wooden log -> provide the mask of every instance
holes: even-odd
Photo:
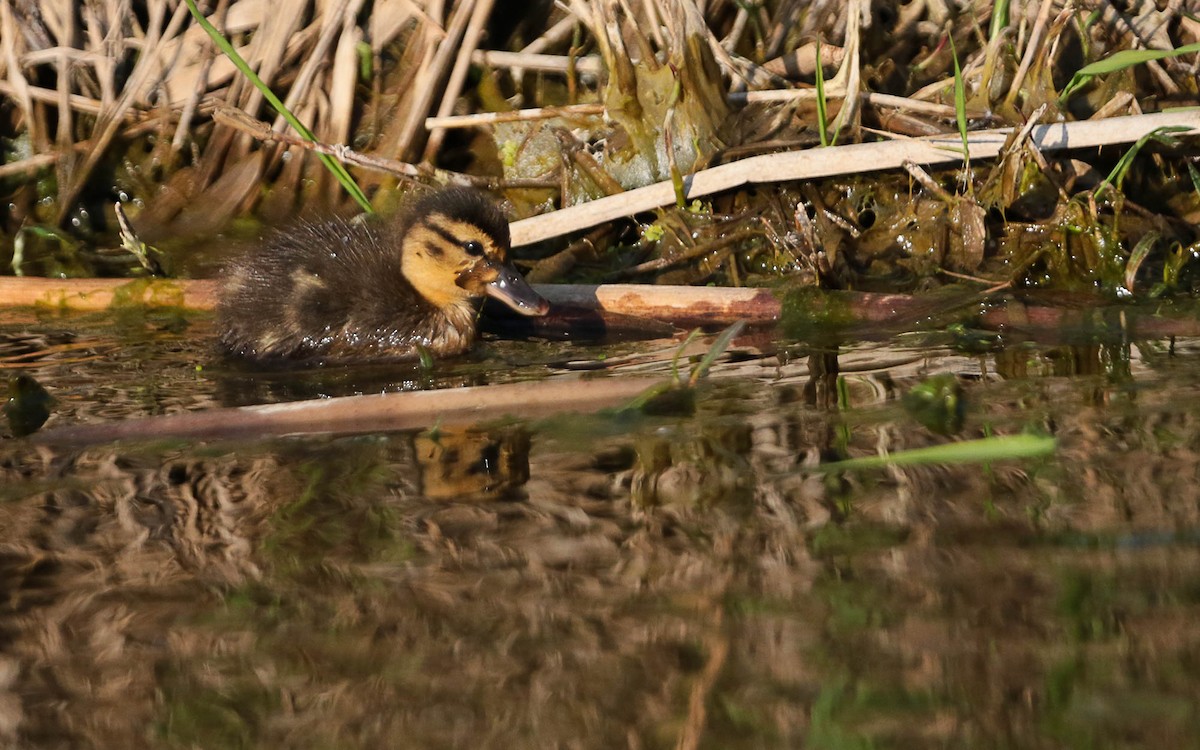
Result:
[[[220,408],[120,421],[50,428],[31,437],[36,442],[58,444],[92,444],[123,440],[200,439],[254,439],[271,435],[352,434],[420,429],[436,425],[471,425],[518,415],[522,419],[535,419],[563,412],[587,412],[622,404],[663,382],[659,379],[623,377],[619,378],[563,378],[487,386],[356,396],[244,407]]]
[[[180,307],[196,310],[209,310],[215,307],[217,282],[205,280],[119,279],[61,279],[26,277],[0,277],[0,307],[32,307],[49,311],[63,311],[94,312],[106,310],[115,305],[142,305],[150,307]]]
[[[542,328],[569,327],[586,312],[616,331],[642,327],[648,333],[667,336],[666,326],[691,327],[721,327],[740,320],[758,326],[782,322],[794,324],[800,315],[809,319],[814,327],[894,326],[950,313],[967,305],[985,302],[983,297],[969,295],[913,295],[821,290],[813,288],[788,290],[619,284],[605,285],[548,285],[533,286],[552,303],[552,314],[544,319],[520,319],[536,327],[524,331],[536,335]],[[32,307],[53,311],[103,311],[114,305],[176,306],[196,310],[213,310],[216,300],[217,282],[202,280],[57,279],[0,277],[0,307]],[[1021,302],[999,300],[979,310],[974,323],[988,330],[1050,333],[1083,320],[1079,311],[1065,308],[1062,294],[1048,298],[1051,304],[1039,304],[1036,294]],[[1101,298],[1089,296],[1076,299],[1075,307],[1082,307],[1091,317],[1092,325],[1125,325],[1129,334],[1142,338],[1200,335],[1200,321],[1186,314],[1175,316],[1139,314],[1136,306],[1104,304]]]
[[[534,285],[535,290],[551,302],[551,308],[586,310],[663,321],[682,326],[726,325],[742,320],[755,324],[773,323],[779,319],[781,309],[779,300],[771,290],[766,289],[623,284],[603,285]]]
[[[696,324],[719,324],[741,319],[761,323],[778,320],[779,304],[771,290],[737,288],[634,285],[534,285],[535,289],[549,300],[553,306]],[[174,306],[203,311],[216,308],[218,282],[206,280],[51,279],[27,277],[0,277],[0,307],[32,307],[50,310],[92,312],[105,310],[114,305]]]

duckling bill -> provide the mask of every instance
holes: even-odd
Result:
[[[354,223],[340,219],[300,225],[273,235],[258,252],[227,267],[218,310],[221,344],[228,354],[254,360],[388,361],[414,358],[422,348],[435,355],[450,356],[466,351],[475,339],[478,306],[487,295],[528,316],[544,315],[550,306],[507,261],[510,239],[508,223],[496,206],[477,190],[454,187],[428,194],[391,220]]]

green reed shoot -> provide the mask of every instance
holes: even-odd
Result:
[[[1169,126],[1155,129],[1139,138],[1122,156],[1106,178],[1098,185],[1093,194],[1098,197],[1111,187],[1115,186],[1118,191],[1122,190],[1123,181],[1127,175],[1139,151],[1147,144],[1152,141],[1156,141],[1168,147],[1175,147],[1179,145],[1179,141],[1173,137],[1173,133],[1189,132],[1191,128],[1184,126]]]
[[[945,464],[984,463],[993,461],[1039,457],[1051,454],[1056,448],[1056,438],[1049,436],[1022,434],[1018,435],[991,437],[968,441],[956,442],[893,453],[883,456],[871,456],[828,463],[813,468],[822,473],[848,470],[875,469],[891,466],[911,466]]]
[[[690,331],[682,344],[676,350],[672,358],[670,367],[672,375],[672,382],[678,384],[682,384],[682,378],[679,369],[679,360],[686,348],[697,338],[701,335],[701,329],[695,328]]]
[[[816,66],[815,71],[816,101],[820,144],[823,148],[832,145],[828,133],[827,99],[825,92],[823,68],[821,54],[820,39],[816,43]],[[835,134],[834,141],[837,139]]]
[[[257,75],[231,44],[201,13],[194,0],[185,0],[190,12],[216,45],[262,94],[271,105],[300,136],[313,143],[319,142],[309,129],[294,116],[268,86]],[[373,209],[368,199],[343,165],[331,156],[318,153],[317,157],[334,176],[351,197],[356,201],[365,212],[372,213]]]
[[[746,325],[744,321],[738,321],[728,327],[717,336],[708,351],[691,372],[688,385],[694,387],[699,380],[705,376],[718,357],[726,351],[736,336],[740,334]]]
[[[954,70],[954,97],[957,128],[962,142],[962,153],[964,161],[964,179],[969,190],[971,189],[970,170],[970,157],[967,114],[966,109],[966,88],[952,36],[949,38]]]
[[[1141,49],[1133,50],[1121,50],[1101,60],[1086,66],[1077,71],[1065,87],[1059,97],[1060,103],[1065,101],[1073,94],[1097,76],[1124,70],[1137,65],[1152,61],[1169,58],[1200,51],[1200,43],[1195,43],[1168,50]]]
[[[1009,0],[997,0],[993,5],[990,21],[988,40],[996,40],[1010,24]]]
[[[684,209],[687,204],[683,176],[675,158],[673,139],[670,122],[667,122],[663,129],[671,179],[675,196],[677,208]],[[676,108],[675,107],[682,95],[682,83],[678,74],[676,73],[667,109],[669,121]]]

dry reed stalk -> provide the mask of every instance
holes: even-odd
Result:
[[[823,15],[823,5],[827,7],[828,3],[817,2],[809,4],[804,0],[782,0],[775,16],[780,20],[773,27],[767,43],[764,55],[765,59],[772,59],[780,56],[784,44],[788,35],[795,32],[801,12],[805,12],[806,23],[797,30],[802,34],[810,33],[814,30],[813,19]]]
[[[350,141],[357,71],[357,54],[355,46],[363,35],[355,22],[364,0],[341,0],[337,2],[318,3],[318,11],[308,29],[317,29],[315,42],[301,67],[300,72],[289,88],[285,107],[294,112],[304,109],[318,112],[317,117],[306,116],[303,120],[313,124],[310,129],[324,143],[346,143]],[[286,171],[291,182],[276,181],[286,188],[296,189],[305,172],[315,171],[330,205],[335,205],[342,187],[316,164],[307,164],[303,170],[300,165]],[[288,129],[282,114],[277,114],[273,127],[277,133]],[[320,85],[314,85],[319,72],[322,77]],[[332,49],[332,66],[328,65]]]
[[[621,269],[608,278],[631,278],[642,274],[661,271],[700,258],[706,257],[744,241],[761,236],[762,232],[758,229],[747,229],[727,233],[715,240],[703,242],[666,257],[657,258]]]
[[[217,56],[217,49],[213,44],[202,48],[200,65],[196,81],[180,111],[180,116],[171,144],[171,153],[173,157],[181,152],[186,141],[190,138],[193,119],[208,88],[211,71]],[[215,28],[220,29],[225,25],[219,20],[226,16],[230,0],[220,0],[213,14]],[[168,85],[164,80],[164,86]]]
[[[1007,99],[1009,106],[1014,103],[1021,90],[1025,78],[1038,55],[1043,52],[1042,45],[1046,26],[1049,20],[1049,16],[1054,4],[1054,0],[1042,0],[1035,23],[1017,71],[1014,77]]]
[[[284,69],[289,45],[299,35],[303,6],[307,4],[301,0],[280,0],[278,5],[269,6],[264,12],[260,23],[251,41],[250,54],[259,60],[256,71],[261,80],[269,86],[275,83],[277,77]],[[253,115],[257,114],[264,101],[264,95],[257,87],[245,86],[245,93],[241,105],[244,110]],[[300,98],[294,101],[294,108],[299,108]],[[312,25],[321,23],[319,18]]]
[[[247,52],[258,61],[255,72],[268,87],[277,84],[277,77],[286,74],[289,43],[298,47],[307,46],[305,38],[315,33],[311,30],[320,23],[319,18],[301,32],[305,0],[280,0],[280,7],[265,6],[259,23],[252,38]],[[218,141],[217,148],[210,148],[204,156],[214,166],[210,174],[216,176],[218,163],[242,164],[252,148],[252,139],[243,137]],[[237,106],[253,116],[257,116],[265,100],[265,94],[239,74],[226,99],[227,103]],[[236,202],[250,204],[253,189],[251,181],[245,181]],[[297,98],[289,108],[308,122],[313,122],[305,115],[299,115],[310,103],[307,99]],[[265,157],[259,174],[269,166]],[[271,153],[267,155],[272,163],[277,154]]]
[[[92,64],[95,78],[101,90],[101,99],[107,109],[112,109],[117,101],[119,94],[116,88],[116,70],[123,51],[116,36],[128,14],[128,9],[114,3],[87,3],[84,8],[88,31],[87,49],[97,55]],[[69,7],[64,7],[64,16],[69,13],[74,15]],[[102,12],[105,18],[99,17]],[[64,39],[58,43],[66,43]]]
[[[570,15],[566,15],[536,39],[520,50],[519,54],[532,54],[539,53],[552,46],[569,40],[573,33],[578,23],[577,19]]]
[[[858,97],[862,102],[877,106],[883,106],[941,117],[955,117],[955,110],[953,106],[892,95],[869,92],[861,92]],[[800,101],[816,101],[816,89],[783,89],[730,93],[729,98],[730,104]],[[833,94],[827,89],[825,93],[828,99],[844,98],[844,90]]]
[[[662,383],[660,379],[624,377],[618,378],[565,378],[487,386],[322,399],[281,404],[216,409],[103,423],[66,426],[44,430],[30,439],[44,444],[94,444],[125,440],[199,439],[214,440],[257,438],[267,435],[348,434],[422,429],[434,426],[469,425],[519,416],[526,421],[568,412],[590,412],[624,403]]]
[[[60,150],[52,149],[44,153],[38,154],[25,159],[0,165],[0,177],[12,175],[33,173],[44,167],[58,162],[62,156]],[[160,127],[156,117],[140,118],[133,124],[120,131],[120,135],[124,138],[135,138]],[[86,152],[94,147],[91,141],[84,140],[69,144],[69,150],[80,152]]]
[[[472,9],[459,51],[437,111],[438,116],[448,116],[452,111],[460,95],[470,67],[472,54],[478,46],[495,0],[471,0]],[[434,161],[443,141],[445,134],[442,129],[434,129],[429,134],[424,154],[424,160],[431,163]]]
[[[329,84],[330,115],[327,129],[317,134],[326,142],[347,144],[351,142],[355,99],[355,91],[358,78],[358,47],[364,37],[362,29],[355,22],[364,0],[354,0],[343,9],[340,25],[341,29],[333,56],[333,63],[329,73]],[[331,187],[336,187],[336,182],[330,181]]]
[[[1123,112],[1135,111],[1131,113],[1140,113],[1140,109],[1137,105],[1133,92],[1123,91],[1115,94],[1109,101],[1104,104],[1088,119],[1093,120],[1101,120],[1119,116]]]
[[[917,139],[858,144],[758,156],[708,169],[685,177],[686,198],[691,199],[751,184],[811,179],[898,168],[906,161],[926,166],[962,163],[961,140],[957,134]],[[665,181],[512,223],[513,246],[531,244],[676,202],[673,184]],[[1037,126],[1032,133],[1032,141],[1042,152],[1130,143],[1157,128],[1176,126],[1200,129],[1200,113],[1192,111],[1173,112]],[[1011,128],[971,132],[968,143],[972,161],[998,157]]]
[[[83,163],[76,168],[65,188],[60,189],[55,224],[61,224],[72,210],[76,199],[117,133],[125,114],[142,95],[144,90],[151,82],[151,75],[160,71],[161,40],[173,38],[178,33],[189,13],[185,4],[179,3],[164,30],[162,24],[167,9],[165,1],[150,3],[150,20],[147,26],[148,31],[143,49],[121,94],[110,111],[102,112],[97,118],[92,137],[93,147],[84,158]]]
[[[849,127],[852,139],[857,137],[861,82],[861,30],[870,24],[870,8],[867,0],[850,0],[847,6],[846,32],[842,64],[833,79],[829,83],[830,90],[843,92],[844,101],[830,128],[834,138]]]
[[[163,59],[173,61],[164,74],[163,85],[167,100],[171,106],[177,106],[199,88],[215,89],[237,80],[238,72],[230,59],[219,54],[212,58],[211,67],[201,82],[202,69],[215,49],[207,34],[199,25],[192,24],[178,37],[163,42]],[[273,0],[221,0],[207,18],[227,39],[231,39],[237,52],[253,67],[257,68],[260,62],[257,56],[258,48],[248,43],[236,44],[239,37],[255,32],[261,24],[263,14],[269,11]]]
[[[45,142],[39,120],[34,113],[33,99],[29,91],[29,85],[22,71],[18,58],[17,42],[21,37],[9,0],[0,0],[0,56],[3,60],[4,69],[9,78],[9,85],[15,97],[22,120],[30,135],[30,140],[36,150],[44,150]]]
[[[295,111],[308,99],[318,72],[326,65],[328,52],[332,48],[334,40],[341,34],[348,21],[352,21],[362,4],[363,0],[340,0],[336,8],[330,8],[328,2],[317,14],[310,27],[319,27],[316,42],[308,52],[295,79],[289,88],[284,104],[288,110]],[[347,142],[345,134],[338,138],[332,138],[330,133],[318,127],[309,128],[327,142]],[[272,128],[277,132],[282,132],[288,128],[282,114],[276,114]],[[330,100],[334,99],[336,95],[330,94]]]
[[[397,95],[382,117],[381,134],[377,137],[375,146],[378,151],[401,159],[410,157],[414,151],[413,142],[431,105],[432,97],[429,87],[420,85],[434,65],[439,49],[438,43],[444,35],[438,24],[423,13],[418,16],[398,65],[398,79],[392,82]],[[397,36],[413,17],[402,19],[390,19],[399,25],[390,28]],[[380,47],[373,46],[375,60],[379,59]],[[372,18],[372,30],[377,25]]]
[[[503,122],[513,122],[562,117],[576,117],[603,115],[604,107],[600,104],[581,104],[569,106],[524,109],[510,112],[489,112],[466,115],[426,118],[425,125],[427,129],[481,127]],[[859,95],[863,102],[878,106],[883,106],[942,117],[955,117],[954,106],[890,95],[864,92]],[[730,93],[727,98],[731,105],[754,103],[816,100],[816,89],[783,89],[775,90]],[[835,96],[826,91],[828,98],[838,98],[841,94]]]
[[[441,184],[471,185],[495,190],[505,188],[551,188],[557,186],[557,181],[547,180],[511,178],[507,179],[472,175],[384,158],[358,152],[343,145],[314,142],[289,134],[275,132],[268,123],[251,118],[239,109],[219,105],[213,112],[213,119],[221,124],[245,133],[265,143],[279,143],[295,149],[312,151],[330,155],[345,163],[359,166],[365,169],[404,179],[417,180],[433,179]]]
[[[21,160],[0,165],[0,178],[16,175],[31,173],[57,162],[60,157],[58,151],[40,154]],[[89,144],[77,144],[77,148],[86,148]]]
[[[439,113],[447,113],[459,97],[469,61],[512,67],[518,77],[523,70],[558,70],[600,75],[599,58],[543,54],[566,41],[582,21],[617,69],[632,55],[647,63],[664,54],[672,55],[693,39],[709,49],[728,76],[750,78],[759,86],[771,72],[737,56],[734,41],[753,22],[771,21],[759,43],[761,58],[778,57],[786,40],[801,35],[831,36],[843,27],[846,54],[826,93],[831,98],[858,90],[858,40],[869,19],[866,2],[782,0],[770,15],[766,8],[679,0],[570,0],[570,13],[518,53],[476,50],[493,0],[449,0],[421,3],[400,0],[372,5],[368,34],[356,22],[365,0],[220,0],[214,21],[228,8],[223,26],[230,37],[250,39],[239,49],[267,81],[287,90],[287,102],[308,115],[325,144],[352,141],[358,42],[369,36],[377,61],[383,47],[409,29],[411,37],[402,49],[416,71],[410,85],[401,85],[391,121],[376,141],[378,152],[412,156],[420,138],[419,129],[440,94]],[[184,103],[184,111],[170,147],[177,153],[185,143],[188,125],[206,94],[223,94],[253,114],[259,107],[259,94],[244,85],[223,57],[212,58],[210,43],[198,27],[182,25],[187,16],[178,0],[147,0],[145,14],[131,15],[125,2],[86,3],[79,7],[69,0],[40,0],[44,21],[31,22],[14,0],[0,0],[0,77],[0,92],[12,97],[37,151],[48,152],[52,135],[63,170],[58,208],[60,221],[125,123],[161,121],[163,114],[140,114],[153,91],[166,91],[165,100]],[[1150,48],[1169,43],[1168,24],[1178,13],[1177,2],[1151,18],[1127,19],[1106,9],[1100,22]],[[212,136],[195,182],[204,189],[224,170],[240,166],[251,142],[218,132]],[[1046,0],[1039,7],[1012,92],[1017,92],[1040,58],[1054,57],[1054,44],[1046,42],[1069,14],[1049,25],[1054,3]],[[509,114],[429,118],[425,159],[435,158],[445,128],[556,116],[541,109]],[[861,102],[947,117],[950,106],[867,93],[853,97],[839,112],[837,125],[851,123]],[[813,98],[815,91],[734,92],[730,102],[758,102]],[[936,3],[920,11],[904,7],[896,28],[940,18],[944,4]],[[31,86],[23,72],[37,65],[52,66],[58,73],[54,90]],[[257,201],[254,183],[241,169],[237,199],[228,198],[235,212]],[[68,142],[81,121],[74,113],[96,115],[95,125],[84,147]],[[20,173],[47,163],[41,154],[10,173]],[[48,105],[58,108],[57,131],[49,135]],[[287,171],[296,181],[315,168],[308,164]],[[89,149],[74,173],[68,171],[78,148]],[[688,179],[694,196],[706,182],[698,175]],[[122,83],[121,66],[131,63],[134,68]],[[718,39],[713,28],[731,28],[725,39]],[[924,92],[941,91],[948,83],[942,81]],[[445,32],[433,21],[449,17]],[[977,57],[967,70],[977,70],[983,61]],[[611,204],[600,201],[588,205],[597,210]],[[232,79],[235,83],[222,93],[218,88]],[[661,130],[662,122],[651,122],[646,128]],[[300,71],[293,76],[284,71],[291,65]],[[647,204],[629,203],[630,212]],[[400,172],[412,176],[411,164]],[[675,144],[690,140],[674,135]]]
[[[497,68],[512,68],[514,72],[518,69],[546,72],[566,73],[573,67],[578,74],[597,76],[602,75],[604,71],[602,60],[597,56],[593,55],[575,58],[564,55],[559,55],[524,52],[511,52],[492,50],[476,50],[472,55],[472,62],[482,66]]]
[[[440,85],[447,75],[447,69],[464,34],[471,15],[467,0],[455,4],[449,23],[428,59],[428,63],[419,70],[412,85],[413,95],[409,102],[395,153],[402,155],[412,152],[414,141],[431,107]],[[436,34],[435,29],[429,28],[426,34]]]
[[[567,41],[573,34],[578,24],[577,20],[569,14],[519,51],[517,55],[531,55],[539,53],[553,45]],[[511,74],[519,89],[525,71],[523,66],[511,66]],[[472,61],[478,64],[486,65],[486,62],[480,62],[479,56],[489,54],[477,49],[472,56]]]
[[[430,130],[437,128],[447,129],[483,126],[506,122],[515,122],[557,118],[583,117],[601,115],[605,111],[602,104],[582,104],[578,105],[524,109],[508,112],[491,112],[466,115],[454,115],[443,117],[430,117],[425,120],[425,127]]]
[[[737,47],[748,25],[750,14],[748,8],[741,4],[738,8],[734,21],[725,37],[721,39],[721,46],[728,52],[732,54]]]
[[[42,102],[63,105],[60,95],[58,91],[35,86],[26,85],[22,94],[19,85],[6,81],[0,81],[0,94],[19,99],[23,94],[29,98],[30,102]],[[70,94],[65,105],[77,111],[92,115],[97,115],[104,111],[106,105],[100,100],[78,94]],[[147,113],[135,110],[131,110],[124,113],[123,118],[128,121],[138,121],[147,117]]]
[[[56,138],[58,148],[66,162],[66,155],[72,153],[71,147],[73,140],[74,122],[73,111],[70,105],[70,78],[69,71],[70,63],[67,56],[59,53],[55,62],[57,69],[56,75],[57,79],[56,103],[58,112],[58,124]],[[68,40],[74,35],[68,32],[64,40]],[[73,23],[73,13],[71,17]]]

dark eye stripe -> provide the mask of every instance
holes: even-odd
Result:
[[[430,222],[427,226],[432,232],[436,234],[447,242],[454,245],[458,245],[461,240],[452,233],[439,225]]]

